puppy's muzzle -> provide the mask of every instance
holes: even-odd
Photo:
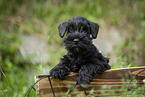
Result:
[[[78,44],[80,40],[79,39],[75,39],[72,41],[76,44]]]

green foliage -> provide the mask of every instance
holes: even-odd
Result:
[[[115,14],[119,16],[113,16],[112,20],[113,18],[112,24],[118,27],[119,27],[120,31],[121,31],[122,39],[121,43],[115,46],[117,56],[119,56],[119,60],[120,60],[126,64],[131,64],[128,66],[144,65],[145,52],[145,21],[144,23],[145,19],[145,1],[140,0],[139,2],[138,2],[134,0],[130,0],[126,2],[125,2],[123,6],[118,6],[123,8],[116,9],[119,10],[118,14]],[[114,18],[115,17],[117,18]]]
[[[59,58],[66,52],[62,44],[62,39],[58,36],[57,25],[65,21],[74,16],[81,16],[85,17],[90,20],[98,22],[102,22],[99,20],[103,20],[109,26],[116,26],[120,30],[121,34],[124,38],[122,40],[120,44],[115,47],[116,51],[117,58],[116,62],[111,64],[113,68],[127,67],[134,66],[141,64],[143,65],[145,56],[145,23],[145,0],[106,0],[108,1],[100,0],[9,0],[11,1],[5,0],[0,0],[0,78],[0,97],[24,97],[25,93],[32,83],[34,83],[34,78],[31,76],[35,76],[38,73],[45,73],[44,67],[50,69],[59,62]],[[28,63],[25,59],[21,58],[17,54],[20,48],[21,42],[20,34],[35,34],[43,38],[50,46],[49,52],[50,54],[50,58],[51,62],[47,64],[47,67],[44,63],[36,64],[32,63],[34,62]],[[33,91],[30,95],[30,97],[35,97],[35,92]]]

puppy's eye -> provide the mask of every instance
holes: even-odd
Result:
[[[88,32],[88,28],[84,26],[81,26],[80,31],[81,32],[87,33]]]
[[[68,31],[68,33],[73,33],[75,30],[73,28],[69,28]]]
[[[74,27],[70,27],[69,29],[68,27],[68,32],[72,33],[76,30],[75,29]]]

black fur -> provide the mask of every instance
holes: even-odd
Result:
[[[63,43],[65,46],[68,52],[67,55],[64,55],[59,64],[54,67],[50,72],[51,75],[56,78],[62,79],[66,76],[70,74],[70,72],[78,72],[79,76],[77,80],[81,85],[83,87],[84,87],[88,86],[93,79],[93,76],[97,74],[100,74],[106,70],[111,68],[109,64],[109,59],[103,56],[92,43],[92,39],[95,39],[97,36],[99,29],[99,28],[98,24],[90,21],[80,16],[76,17],[71,18],[69,21],[63,23],[58,26],[60,38],[61,37],[63,38],[66,32],[66,36],[63,40]]]

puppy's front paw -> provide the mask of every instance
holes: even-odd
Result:
[[[52,77],[62,79],[69,74],[69,71],[67,69],[63,68],[64,69],[60,68],[62,69],[57,68],[53,68],[50,72],[50,74]]]

